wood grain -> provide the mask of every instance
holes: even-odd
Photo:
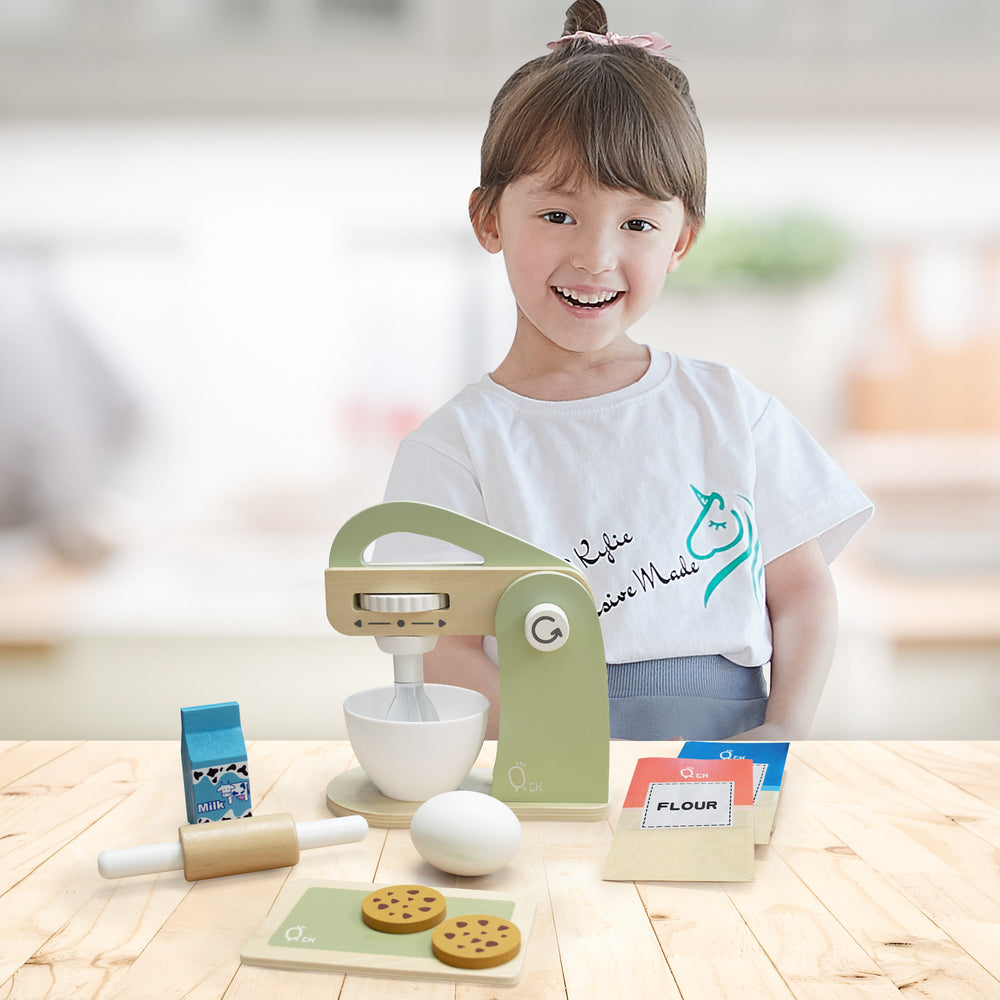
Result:
[[[419,1000],[596,1000],[628,996],[691,1000],[900,1000],[998,1000],[1000,981],[1000,743],[802,743],[792,745],[771,845],[758,847],[754,883],[611,883],[600,878],[622,799],[638,756],[675,756],[680,744],[612,743],[611,818],[596,823],[525,822],[522,850],[512,863],[493,875],[466,879],[438,872],[420,858],[405,831],[372,830],[362,843],[304,852],[297,867],[188,884],[179,872],[107,882],[95,870],[102,849],[174,839],[184,813],[178,744],[171,742],[0,742],[0,997],[33,1000],[44,997],[227,1000],[372,1000],[389,996]],[[538,904],[519,985],[500,988],[240,966],[238,952],[290,880],[302,878],[354,881],[402,881],[532,894]],[[299,822],[326,817],[325,788],[331,777],[355,763],[347,743],[263,742],[248,744],[255,813],[290,812]],[[492,746],[488,743],[479,764],[489,765]]]

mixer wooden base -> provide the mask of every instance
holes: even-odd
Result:
[[[327,806],[337,816],[362,815],[371,826],[386,829],[408,829],[413,814],[422,803],[400,801],[383,796],[369,780],[363,769],[357,767],[337,775],[327,786]],[[606,819],[610,803],[524,803],[508,802],[507,804],[520,820],[596,821]],[[474,768],[458,787],[462,789],[490,794],[492,785],[492,768]]]

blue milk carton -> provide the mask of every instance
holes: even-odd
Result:
[[[181,708],[181,750],[187,817],[190,824],[251,816],[251,799],[246,747],[241,727],[238,702]]]

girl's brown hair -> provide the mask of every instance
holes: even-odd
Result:
[[[469,204],[473,221],[483,219],[495,209],[505,187],[521,177],[546,169],[555,187],[570,186],[584,178],[611,188],[637,190],[660,201],[678,197],[684,205],[688,224],[697,232],[704,220],[706,157],[703,135],[685,74],[667,59],[630,44],[600,45],[581,37],[523,65],[507,80],[494,100],[482,145],[480,183]],[[581,31],[608,34],[607,18],[597,0],[576,0],[568,10],[563,36]]]

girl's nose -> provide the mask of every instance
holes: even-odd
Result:
[[[570,260],[572,266],[593,275],[597,275],[612,270],[615,265],[614,235],[603,228],[581,231],[574,245]]]

